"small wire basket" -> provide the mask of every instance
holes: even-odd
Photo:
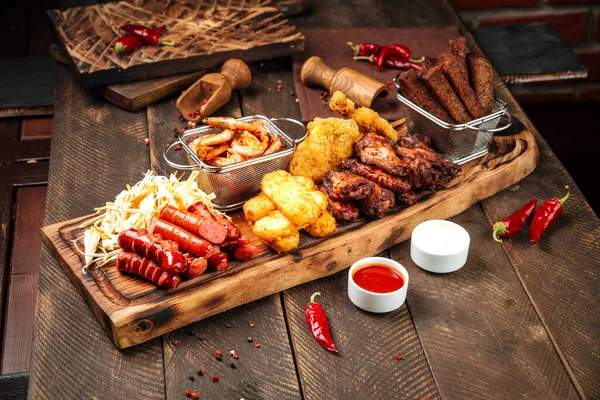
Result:
[[[398,100],[436,124],[429,129],[425,133],[431,136],[436,149],[448,160],[460,165],[483,156],[489,152],[493,134],[506,129],[512,125],[512,118],[507,109],[507,104],[502,100],[494,98],[493,112],[483,117],[460,124],[451,124],[440,119],[401,95],[398,80],[403,71],[394,77],[394,83],[396,87],[396,96]],[[498,126],[503,116],[506,116],[507,120],[503,125]]]
[[[189,145],[192,141],[201,136],[222,131],[221,129],[205,126],[185,131],[182,135],[178,135],[177,140],[169,145],[163,152],[163,157],[169,166],[181,170],[196,170],[200,172],[197,178],[198,186],[207,193],[214,193],[216,197],[213,203],[217,209],[226,211],[238,208],[247,200],[259,192],[262,178],[265,174],[279,169],[286,170],[289,163],[290,158],[297,145],[305,139],[306,128],[302,122],[288,118],[270,118],[260,115],[255,115],[241,118],[238,120],[250,123],[261,119],[272,134],[280,139],[284,147],[281,151],[264,156],[260,156],[249,160],[221,167],[209,165],[201,161]],[[302,126],[304,133],[299,139],[293,139],[276,126],[272,121],[286,121]],[[175,163],[169,159],[168,154],[178,144],[185,151],[190,161],[187,165]]]

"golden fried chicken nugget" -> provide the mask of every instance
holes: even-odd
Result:
[[[262,193],[248,200],[243,206],[244,215],[248,223],[251,225],[253,224],[273,211],[276,210],[276,206],[267,196]]]
[[[305,229],[308,233],[315,237],[323,237],[331,234],[336,232],[336,221],[332,214],[327,211],[325,211],[321,216],[315,223],[308,226]]]
[[[254,234],[264,241],[273,241],[282,237],[286,237],[292,235],[299,230],[297,227],[291,223],[289,219],[284,216],[280,211],[276,210],[270,212],[268,215],[256,221],[252,227]]]
[[[266,174],[261,181],[261,188],[264,194],[269,197],[277,207],[281,213],[300,229],[312,223],[321,216],[322,210],[314,201],[312,195],[297,182],[292,175],[283,170],[279,170]]]
[[[289,169],[293,175],[304,176],[312,179],[316,182],[320,182],[327,171],[337,168],[343,159],[350,157],[353,151],[353,146],[356,141],[362,137],[357,124],[352,120],[346,120],[338,118],[315,118],[315,120],[309,123],[307,127],[307,134],[306,138],[297,148],[291,158]]]
[[[272,241],[265,241],[265,243],[275,251],[279,253],[287,252],[294,249],[298,246],[300,238],[298,230],[296,232],[288,236],[282,237]]]
[[[316,190],[316,186],[313,180],[310,178],[300,175],[296,176],[294,176],[294,179],[306,190]]]

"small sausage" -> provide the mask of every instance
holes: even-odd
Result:
[[[154,261],[130,251],[125,250],[121,250],[117,258],[117,267],[119,271],[139,276],[148,280],[160,287],[174,288],[178,286],[181,280],[179,276],[175,274],[170,274],[163,268],[162,268]]]
[[[201,257],[208,258],[213,254],[220,251],[219,246],[213,244],[204,239],[198,237],[178,226],[155,217],[151,222],[149,229],[153,234],[160,234],[165,238],[176,242],[181,250],[188,252],[197,257]]]
[[[145,229],[138,230],[131,228],[121,232],[118,237],[118,243],[121,248],[125,250],[132,251],[142,256],[147,257],[159,263],[168,273],[175,274],[184,272],[187,268],[187,262],[179,250],[177,243],[167,240],[159,240],[151,234]]]
[[[216,271],[222,271],[228,268],[229,266],[229,259],[226,253],[222,252],[219,252],[215,254],[208,258],[208,265],[211,270]]]
[[[203,217],[199,215],[180,210],[172,206],[166,206],[160,211],[159,216],[162,219],[178,226],[217,245],[223,243],[227,236],[227,231],[225,227],[213,219]]]
[[[238,240],[232,243],[228,243],[225,247],[225,251],[235,259],[238,260],[248,260],[252,259],[257,256],[258,252],[258,248],[250,243],[250,242],[245,236],[241,236]]]
[[[227,234],[225,242],[234,242],[241,236],[241,232],[238,226],[231,221],[225,216],[221,214],[217,215],[214,215],[203,202],[199,201],[188,207],[187,211],[191,213],[196,214],[204,218],[211,219],[218,222],[226,228]]]
[[[196,277],[202,275],[206,271],[208,264],[207,260],[202,257],[195,257],[187,253],[184,255],[188,262],[188,267],[187,271],[182,274],[182,278],[188,280]]]

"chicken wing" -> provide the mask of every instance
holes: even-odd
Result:
[[[332,200],[327,194],[326,189],[321,185],[317,188],[328,197],[328,210],[334,217],[337,221],[344,222],[350,222],[354,221],[358,218],[359,214],[359,209],[355,202],[353,201],[344,202]]]
[[[432,141],[431,136],[427,135],[414,134],[409,136],[401,137],[397,143],[396,142],[397,146],[407,148],[420,148],[426,150],[432,151]]]
[[[359,157],[360,161],[365,164],[372,165],[388,173],[393,175],[406,177],[410,175],[410,169],[408,164],[400,160],[396,154],[394,144],[390,139],[374,134],[368,134],[355,143],[355,151]]]
[[[392,192],[374,183],[375,188],[371,195],[360,200],[359,203],[361,210],[368,216],[378,219],[382,218],[387,214],[389,210],[395,206],[395,197]]]
[[[363,177],[347,172],[330,171],[324,176],[323,185],[329,198],[338,201],[343,201],[358,200],[370,196],[374,189],[374,183]]]
[[[352,159],[348,159],[343,161],[341,165],[344,170],[366,178],[379,185],[395,193],[403,193],[412,191],[407,179],[389,174],[369,165],[364,164]]]

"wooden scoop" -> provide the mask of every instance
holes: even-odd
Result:
[[[338,90],[344,93],[350,100],[363,107],[371,107],[374,99],[380,95],[383,97],[387,95],[387,85],[349,68],[343,68],[337,71],[331,68],[318,56],[311,56],[303,65],[301,71],[301,79],[304,84],[308,86],[317,86],[325,88],[331,93]]]
[[[181,94],[176,103],[176,107],[180,113],[186,120],[196,122],[207,116],[211,115],[230,100],[233,89],[242,89],[248,87],[251,81],[251,73],[249,67],[242,60],[236,59],[230,59],[223,64],[220,73],[212,73],[206,74]],[[200,115],[195,115],[195,110],[200,110]]]

